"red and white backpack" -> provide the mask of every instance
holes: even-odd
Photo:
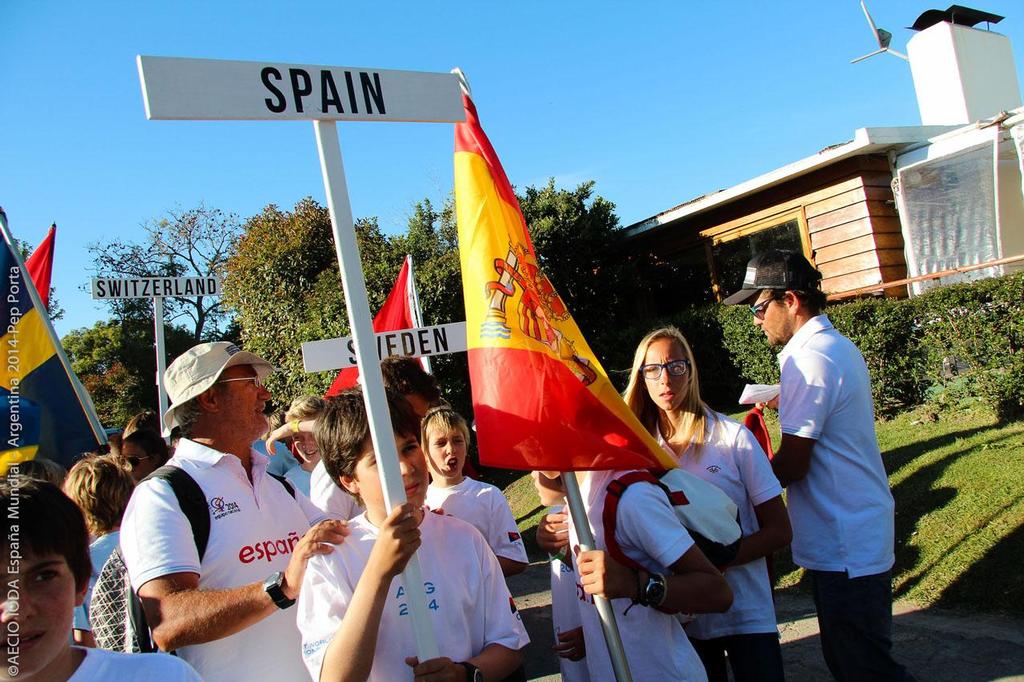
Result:
[[[711,563],[722,568],[736,557],[742,535],[737,507],[720,488],[686,471],[677,468],[669,470],[646,470],[627,473],[609,482],[602,517],[607,552],[620,563],[636,570],[642,570],[642,566],[625,555],[616,539],[617,517],[618,506],[622,496],[631,485],[645,481],[656,486],[666,494],[682,524]],[[658,609],[666,613],[676,613],[672,610]]]

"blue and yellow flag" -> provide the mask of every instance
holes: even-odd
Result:
[[[52,459],[68,467],[82,452],[94,450],[106,440],[87,394],[81,390],[85,405],[76,392],[77,379],[66,365],[63,352],[58,352],[53,331],[45,309],[38,309],[29,290],[33,283],[21,261],[13,252],[3,216],[0,212],[0,228],[4,232],[0,245],[0,277],[2,281],[3,300],[0,308],[0,391],[0,475],[5,474],[11,463],[40,458]]]

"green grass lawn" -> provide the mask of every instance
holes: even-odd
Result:
[[[946,410],[937,415],[923,408],[877,424],[877,431],[896,504],[896,538],[895,595],[922,604],[1021,614],[1024,608],[1024,422],[998,424],[990,411],[979,405],[969,403],[956,410]],[[505,489],[533,559],[541,556],[534,542],[536,525],[543,513],[528,476],[513,481]],[[802,589],[802,571],[793,565],[786,550],[776,558],[777,587]],[[777,425],[768,423],[773,432],[773,442],[778,443]]]

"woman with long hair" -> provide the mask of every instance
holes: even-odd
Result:
[[[791,529],[780,486],[771,469],[770,462],[750,431],[734,420],[709,408],[700,396],[698,370],[689,344],[678,328],[664,327],[646,334],[637,347],[624,399],[645,427],[678,462],[681,468],[721,488],[738,507],[743,535],[736,558],[723,570],[734,595],[733,606],[724,613],[700,614],[685,628],[712,681],[727,681],[726,653],[736,681],[784,679],[780,644],[765,557],[790,543]]]

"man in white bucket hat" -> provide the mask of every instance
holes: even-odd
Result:
[[[266,473],[268,458],[250,447],[267,430],[263,410],[271,396],[262,382],[275,368],[265,360],[228,342],[200,343],[176,359],[165,371],[164,382],[172,405],[163,417],[166,429],[178,427],[182,437],[168,465],[180,469],[199,486],[210,526],[205,544],[169,480],[156,473],[136,487],[122,523],[121,548],[131,581],[142,601],[154,642],[163,651],[176,651],[208,680],[292,680],[306,675],[301,656],[301,641],[292,612],[286,612],[298,595],[309,556],[331,552],[347,532],[343,521],[328,520],[302,495]]]

